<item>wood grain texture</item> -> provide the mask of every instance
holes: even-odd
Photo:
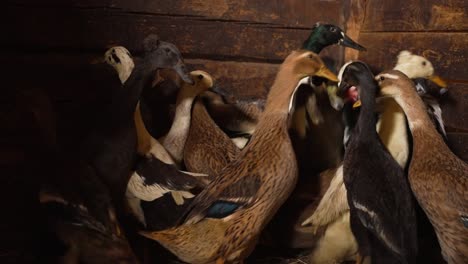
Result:
[[[464,0],[433,0],[429,1],[423,0],[399,0],[391,1],[369,0],[367,4],[367,16],[362,28],[363,32],[374,31],[397,31],[401,32],[418,31],[464,31],[468,30],[468,3]]]
[[[449,32],[436,34],[426,33],[361,33],[359,38],[360,44],[367,47],[368,51],[359,53],[359,59],[364,61],[372,66],[377,71],[393,68],[396,61],[396,57],[401,50],[409,50],[413,53],[427,57],[432,63],[435,69],[435,73],[450,81],[467,80],[466,71],[466,65],[468,65],[468,55],[467,51],[468,43],[468,32],[458,33]]]
[[[342,16],[338,11],[345,0],[329,0],[325,1],[293,0],[252,1],[246,0],[177,0],[173,1],[159,0],[145,1],[147,0],[136,0],[132,1],[124,0],[71,0],[67,1],[55,0],[46,0],[38,2],[34,0],[15,0],[7,2],[11,5],[60,7],[88,9],[96,9],[117,10],[130,13],[139,14],[145,14],[157,16],[178,16],[201,19],[261,23],[276,25],[284,27],[294,27],[309,28],[318,21],[325,21],[342,26],[344,21]]]
[[[195,18],[128,13],[115,10],[87,9],[7,7],[6,15],[10,23],[1,25],[2,31],[9,36],[1,45],[9,47],[42,50],[72,50],[77,51],[102,49],[107,46],[118,44],[123,45],[133,52],[138,52],[142,50],[142,41],[148,34],[155,33],[163,40],[174,43],[186,57],[199,58],[233,59],[238,60],[273,62],[279,62],[288,55],[290,51],[300,48],[303,41],[309,34],[309,29],[289,28],[252,23],[212,21]]]

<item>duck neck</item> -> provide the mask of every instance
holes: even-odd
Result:
[[[424,149],[434,147],[439,148],[445,145],[442,138],[436,129],[429,117],[425,106],[421,98],[417,95],[416,91],[410,91],[412,94],[404,94],[393,97],[403,110],[406,116],[413,139],[413,155],[419,155],[417,151]],[[422,146],[426,142],[430,142],[430,144],[426,144]],[[423,153],[426,151],[420,151]]]
[[[194,100],[198,93],[196,87],[184,85],[178,95],[176,103],[176,108],[173,122],[171,127],[169,131],[162,141],[163,144],[167,150],[177,162],[181,162],[184,145],[187,139],[190,126],[191,116],[191,111]]]
[[[376,118],[375,114],[376,104],[374,84],[367,85],[366,83],[365,88],[360,88],[361,89],[368,89],[367,91],[359,93],[361,102],[362,102],[358,120],[356,125],[358,129],[362,139],[364,140],[373,138],[374,135],[377,135],[376,128]],[[363,82],[361,80],[361,87]]]
[[[311,51],[318,54],[318,53],[322,52],[320,51],[328,45],[324,44],[323,44],[319,42],[319,33],[318,35],[316,31],[313,31],[309,36],[305,42],[303,44],[302,49],[310,50]]]
[[[111,105],[111,113],[110,120],[114,120],[120,123],[122,118],[124,119],[133,120],[133,116],[136,105],[140,98],[143,88],[151,82],[151,78],[154,71],[148,70],[144,67],[140,65],[141,66],[136,66],[132,73],[123,85],[123,87],[116,92],[113,97]]]
[[[280,69],[272,86],[268,95],[264,111],[262,115],[267,114],[273,113],[277,114],[279,113],[284,114],[286,117],[292,109],[291,108],[294,98],[296,92],[298,88],[298,84],[301,78],[297,75],[293,73],[292,69],[284,67],[285,68]]]

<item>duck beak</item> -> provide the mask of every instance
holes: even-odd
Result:
[[[181,61],[179,61],[174,67],[174,69],[182,79],[185,82],[192,85],[195,84],[194,79],[193,81],[189,73],[185,64]]]
[[[356,101],[353,105],[352,108],[357,108],[361,106],[361,100]]]
[[[319,71],[315,73],[315,76],[317,76],[325,78],[335,82],[337,82],[339,81],[336,75],[327,68],[324,65]]]
[[[433,75],[427,78],[439,86],[443,88],[446,88],[447,86],[446,82],[443,79],[436,75]]]
[[[343,36],[343,37],[338,43],[338,45],[340,45],[351,48],[361,51],[366,51],[366,48],[355,42],[350,38],[342,32]]]

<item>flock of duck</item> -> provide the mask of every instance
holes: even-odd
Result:
[[[325,47],[335,44],[360,50],[366,50],[345,35],[338,26],[317,23],[301,48],[291,52],[280,66],[266,99],[236,100],[220,87],[209,73],[199,70],[188,72],[178,48],[151,35],[144,40],[144,54],[140,59],[133,58],[128,50],[120,46],[110,48],[105,54],[105,61],[115,68],[122,85],[114,90],[110,100],[96,116],[95,126],[74,152],[56,149],[56,170],[45,179],[38,197],[50,230],[63,247],[59,260],[69,263],[137,263],[136,248],[128,238],[137,234],[158,242],[182,261],[189,263],[242,263],[255,248],[265,228],[295,189],[303,162],[327,161],[317,165],[331,182],[316,209],[309,215],[303,215],[300,221],[318,240],[310,255],[309,263],[335,263],[353,259],[360,263],[416,263],[422,254],[419,223],[429,221],[435,232],[444,260],[450,263],[468,263],[468,166],[451,152],[445,143],[446,137],[440,108],[436,97],[447,91],[445,83],[435,76],[431,61],[407,51],[401,51],[394,69],[374,75],[366,63],[359,61],[346,63],[336,77],[317,54]],[[298,149],[311,143],[322,156],[316,158],[303,155]]]

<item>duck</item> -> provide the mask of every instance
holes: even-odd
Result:
[[[128,182],[126,192],[126,198],[132,212],[136,217],[145,227],[155,229],[162,229],[161,224],[156,224],[162,222],[164,217],[170,220],[165,221],[172,225],[176,220],[177,212],[181,211],[183,207],[178,207],[175,205],[184,205],[184,199],[189,199],[195,196],[192,192],[193,189],[203,189],[207,182],[204,178],[209,175],[198,173],[193,173],[179,170],[176,162],[171,154],[166,149],[164,145],[150,135],[141,116],[140,108],[136,107],[134,118],[138,137],[138,152],[143,158],[137,165],[136,169],[132,173]],[[191,78],[194,80],[194,84],[186,84],[181,88],[184,98],[194,97],[196,94],[208,89],[212,86],[213,81],[210,75],[206,72],[197,70],[190,73]],[[142,203],[157,203],[156,200],[167,194],[171,194],[174,199],[175,204],[173,207],[176,212],[172,214],[157,215],[148,221],[146,215],[149,215],[142,208]],[[189,122],[191,121],[177,119],[181,112],[177,114],[175,121],[184,122]],[[156,207],[147,205],[149,211],[154,211],[158,208]],[[150,215],[156,215],[152,212],[149,212]],[[188,93],[187,90],[193,90]],[[175,126],[181,126],[177,124]]]
[[[146,236],[159,242],[181,260],[191,263],[231,263],[240,262],[251,253],[261,232],[294,188],[297,178],[297,165],[288,132],[288,123],[290,114],[294,107],[294,94],[300,82],[307,82],[308,76],[315,75],[336,80],[336,76],[325,67],[321,59],[313,52],[301,50],[292,52],[281,65],[267,99],[265,109],[262,113],[259,122],[250,142],[242,151],[235,160],[228,164],[221,172],[194,200],[186,211],[180,225],[171,230],[171,234],[176,234],[172,239],[161,241],[158,232],[147,233]],[[213,238],[207,240],[202,236],[197,236],[202,228],[206,230],[206,225],[210,225],[209,230],[218,230]],[[209,254],[199,249],[210,248]]]
[[[182,163],[184,152],[184,147],[188,136],[191,123],[191,112],[193,103],[197,95],[207,90],[213,86],[213,79],[208,73],[201,71],[196,71],[191,73],[195,80],[195,85],[184,84],[181,88],[178,95],[174,119],[173,123],[168,133],[163,137],[159,139],[161,143],[169,153],[179,167]]]
[[[48,243],[47,247],[56,244],[52,250],[55,261],[70,263],[80,262],[87,263],[138,263],[120,224],[108,189],[98,176],[95,169],[86,162],[74,156],[72,152],[65,155],[57,155],[54,171],[49,172],[47,179],[44,179],[38,196],[42,215],[45,220],[47,231],[46,236],[52,238],[53,243]]]
[[[235,159],[239,154],[241,150],[215,122],[211,117],[205,105],[205,99],[209,94],[196,99],[192,111],[192,120],[190,126],[189,134],[184,149],[184,163],[188,171],[202,173],[213,176],[218,175],[222,169]]]
[[[382,141],[392,155],[402,168],[407,168],[410,150],[408,136],[406,116],[400,106],[391,98],[380,98],[378,103],[381,114],[376,128]],[[415,81],[418,93],[426,104],[429,116],[434,116],[433,121],[439,132],[446,138],[446,135],[441,114],[440,106],[433,99],[426,95],[427,82],[432,82],[431,79],[436,81],[435,85],[441,88],[439,93],[445,94],[447,85],[441,78],[434,74],[434,69],[431,62],[424,57],[413,54],[406,50],[404,50],[399,53],[394,69],[399,69],[403,72],[410,78]],[[346,190],[342,182],[343,177],[342,170],[338,169],[333,181],[336,184],[331,184],[329,190],[331,192],[326,194],[317,208],[316,213],[303,222],[303,226],[310,224],[319,226],[325,226],[342,213],[346,213],[347,207],[345,201],[341,198],[346,196]],[[349,62],[343,65],[338,76],[340,78],[346,66],[353,62]],[[335,203],[330,203],[330,201],[341,201],[342,204]],[[345,135],[344,144],[348,141],[349,137]],[[355,124],[355,121],[350,122]]]
[[[442,110],[434,93],[429,93],[429,85],[432,83],[438,87],[439,93],[435,94],[441,95],[447,92],[447,83],[440,77],[434,74],[434,68],[431,62],[427,59],[421,56],[414,54],[407,50],[401,50],[397,57],[397,63],[393,69],[398,70],[404,73],[415,82],[418,93],[422,98],[426,105],[428,113],[437,129],[443,136],[446,141],[447,137],[442,116]]]
[[[265,98],[249,98],[242,100],[237,99],[233,96],[229,92],[218,87],[216,92],[221,95],[225,103],[224,104],[219,101],[211,103],[209,100],[206,104],[208,111],[218,125],[226,132],[234,137],[240,134],[252,134],[254,130],[259,117],[264,108],[265,102]],[[325,47],[335,44],[360,50],[365,50],[364,47],[355,42],[344,33],[342,29],[335,25],[318,22],[311,28],[311,32],[302,45],[302,49],[309,50],[313,52],[318,53]],[[336,96],[330,96],[333,105],[336,105]],[[304,110],[297,108],[295,112]],[[313,112],[310,116],[315,117]]]
[[[467,223],[468,201],[468,165],[451,152],[441,136],[431,122],[422,99],[418,96],[413,82],[399,70],[391,70],[380,73],[376,77],[380,87],[380,96],[392,97],[403,110],[407,118],[413,142],[413,148],[411,160],[408,171],[408,177],[411,188],[417,200],[435,229],[444,259],[449,263],[465,263],[468,259],[468,232]]]
[[[410,143],[408,139],[407,122],[403,111],[392,98],[379,98],[378,103],[381,114],[376,128],[382,141],[400,166],[405,169],[407,167],[410,153]],[[403,49],[399,54],[397,58],[397,62],[394,68],[398,68],[405,72],[416,84],[419,84],[418,94],[423,98],[428,110],[428,114],[434,116],[433,121],[439,132],[446,138],[440,107],[438,103],[433,96],[426,96],[427,84],[431,79],[436,80],[434,84],[442,94],[446,92],[446,84],[441,78],[434,74],[434,69],[430,61],[423,57],[411,53]],[[327,191],[319,203],[313,214],[303,221],[301,225],[306,226],[311,225],[314,235],[319,229],[328,228],[333,228],[328,226],[343,215],[349,214],[349,208],[346,199],[346,191],[343,181],[343,173],[342,164],[334,169],[328,170],[321,173],[327,173],[334,171],[335,175]],[[343,65],[338,76],[340,77],[346,67],[351,61]],[[345,134],[344,145],[349,140],[349,131]],[[349,240],[349,247],[354,248],[354,240]],[[356,120],[347,122],[349,124],[356,123]],[[349,120],[356,117],[351,114]],[[432,232],[432,230],[424,230],[424,232]],[[347,131],[352,130],[347,126]],[[349,113],[354,110],[344,112]]]
[[[343,178],[347,193],[347,198],[350,209],[350,221],[351,229],[358,243],[361,256],[371,256],[372,261],[376,263],[413,263],[417,255],[417,231],[416,216],[412,194],[403,169],[392,156],[380,139],[375,128],[377,121],[375,115],[378,86],[373,74],[367,65],[362,62],[353,62],[345,68],[339,87],[347,93],[356,107],[361,107],[358,120],[346,149],[343,164]]]
[[[136,161],[136,147],[137,141],[134,123],[134,112],[144,87],[152,82],[156,70],[160,68],[171,68],[178,72],[185,81],[193,83],[188,73],[180,53],[174,45],[170,43],[162,41],[155,35],[149,35],[143,42],[145,53],[141,63],[136,64],[129,77],[122,86],[113,93],[110,102],[99,115],[96,120],[93,132],[82,142],[80,151],[85,158],[89,161],[90,165],[96,168],[98,174],[109,188],[117,204],[122,204],[126,187],[132,167]]]

